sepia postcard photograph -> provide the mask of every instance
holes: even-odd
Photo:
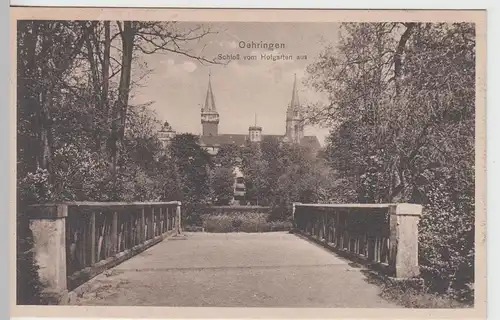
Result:
[[[12,151],[12,227],[12,312],[17,315],[45,316],[251,318],[341,317],[426,318],[433,317],[484,318],[486,302],[485,205],[485,11],[418,11],[278,10],[30,8],[11,8],[12,73],[11,77]]]

